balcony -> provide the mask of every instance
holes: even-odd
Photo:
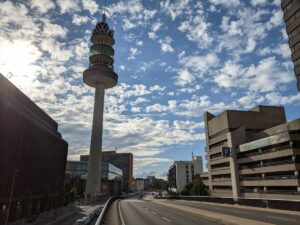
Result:
[[[243,175],[244,174],[262,173],[278,172],[283,171],[293,171],[297,170],[300,166],[299,164],[293,164],[295,163],[288,161],[290,162],[283,164],[285,163],[280,164],[266,165],[249,168],[243,168],[239,169],[239,173]]]
[[[246,180],[240,181],[240,185],[243,186],[298,186],[299,184],[299,179],[293,178],[295,179],[266,179],[250,180]]]
[[[242,158],[238,159],[238,164],[243,163],[259,161],[276,158],[293,155],[296,151],[300,153],[300,149],[293,150],[290,146],[283,146],[282,148],[274,150],[271,149],[265,150],[260,153],[256,152],[252,154],[247,154],[245,158]]]

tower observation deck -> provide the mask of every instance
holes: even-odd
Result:
[[[90,153],[86,186],[85,195],[86,200],[94,200],[101,192],[101,163],[102,143],[103,121],[103,114],[105,90],[106,89],[114,87],[117,83],[118,79],[118,75],[114,71],[113,62],[114,64],[114,50],[112,47],[115,42],[114,37],[114,32],[106,22],[106,15],[103,13],[102,21],[97,24],[93,31],[91,38],[92,44],[90,48],[89,64],[89,68],[83,72],[83,80],[85,84],[95,88],[95,97],[92,130],[90,149]]]

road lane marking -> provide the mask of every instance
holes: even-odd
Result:
[[[120,202],[118,199],[118,203],[117,201],[119,216],[121,221],[121,225],[126,225],[124,219],[120,206]]]
[[[156,215],[157,213],[155,211],[151,211],[152,214]]]
[[[286,218],[274,216],[267,216],[267,217],[275,219],[283,220],[290,221],[296,221],[294,219]]]
[[[171,223],[173,222],[169,219],[165,217],[161,217],[162,219],[170,223]]]

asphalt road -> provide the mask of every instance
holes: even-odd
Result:
[[[146,201],[135,199],[130,199],[124,200],[119,201],[119,205],[122,215],[124,219],[125,225],[185,225],[219,225],[219,223],[214,222],[194,216],[186,213],[179,210],[175,210],[172,208],[161,206],[150,201]]]
[[[211,204],[192,201],[170,200],[156,200],[147,195],[144,199],[131,199],[119,200],[115,207],[110,209],[115,213],[116,217],[119,217],[119,224],[122,225],[205,225],[232,224],[253,224],[257,225],[261,224],[288,225],[300,225],[300,213],[295,215],[286,213],[284,211],[272,210],[256,209],[252,207],[245,207],[217,204]],[[219,218],[223,219],[214,219],[214,217]],[[229,220],[227,224],[227,216]],[[116,225],[116,221],[112,224]],[[106,225],[112,225],[109,223]]]

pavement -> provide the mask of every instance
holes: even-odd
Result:
[[[109,209],[107,216],[106,225],[188,225],[220,225],[218,224],[228,225],[300,225],[300,212],[281,210],[265,209],[253,207],[233,205],[227,205],[215,203],[208,203],[195,201],[169,200],[153,199],[152,195],[147,195],[141,199],[126,199],[116,201]]]
[[[68,206],[62,207],[56,210],[51,210],[46,212],[41,213],[37,219],[34,223],[28,223],[27,224],[26,219],[19,220],[9,224],[10,225],[63,225],[73,225],[74,222],[78,219],[91,213],[95,208],[99,207],[99,205],[83,205],[69,204]],[[56,214],[55,216],[55,211],[57,211]]]

